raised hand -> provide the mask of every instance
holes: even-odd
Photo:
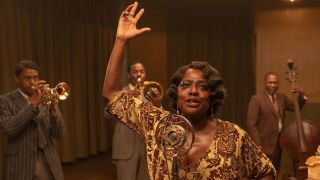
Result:
[[[122,12],[120,17],[119,19],[117,33],[117,38],[124,40],[130,40],[130,39],[139,35],[143,33],[151,30],[150,28],[146,27],[139,29],[136,28],[137,23],[143,14],[144,13],[144,9],[140,9],[140,10],[136,15],[136,11],[138,6],[138,2],[134,2],[134,4],[129,5],[126,9],[126,10]]]
[[[292,84],[291,83],[290,90],[291,92],[295,92],[300,93],[301,92],[302,93],[303,92],[301,87],[296,83]]]
[[[116,38],[114,46],[107,66],[106,71],[102,94],[106,99],[110,99],[113,94],[121,90],[121,74],[123,66],[123,62],[126,48],[129,40],[145,32],[151,30],[150,28],[146,27],[139,29],[138,30],[136,26],[144,11],[142,8],[136,15],[137,6],[138,8],[138,3],[136,2],[128,6],[125,11],[122,12],[119,19]]]

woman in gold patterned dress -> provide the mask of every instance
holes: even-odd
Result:
[[[259,148],[255,144],[244,130],[232,123],[215,118],[214,114],[225,98],[225,92],[222,79],[217,71],[206,62],[195,61],[187,65],[182,67],[173,75],[167,94],[171,100],[171,104],[178,112],[189,120],[195,129],[195,141],[188,153],[178,159],[179,168],[178,173],[179,179],[228,179],[233,180],[245,177],[252,179],[275,179],[276,172],[271,162]],[[155,136],[155,129],[160,121],[170,120],[173,116],[171,113],[160,108],[154,107],[150,102],[142,100],[140,91],[121,91],[121,73],[125,51],[129,40],[152,29],[145,27],[137,30],[136,25],[145,10],[142,9],[136,14],[138,3],[136,2],[127,7],[122,13],[119,19],[117,33],[115,43],[107,67],[103,90],[103,96],[107,99],[108,103],[105,110],[111,113],[145,139],[146,145],[149,172],[150,178],[155,180],[170,179],[172,167],[172,158],[166,157],[157,147]]]

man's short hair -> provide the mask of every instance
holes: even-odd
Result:
[[[37,63],[33,61],[29,60],[23,60],[17,63],[19,64],[16,65],[14,73],[16,77],[19,77],[24,69],[32,69],[38,71],[39,71],[39,68]]]
[[[274,76],[278,77],[278,74],[274,72],[269,72],[265,74],[264,79],[265,81],[267,78],[268,77],[271,75],[275,75]]]
[[[137,64],[141,64],[144,68],[144,66],[141,62],[137,61],[136,62],[130,63],[127,68],[127,73],[130,73],[131,69],[132,66]]]

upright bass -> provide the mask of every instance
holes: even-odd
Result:
[[[300,109],[298,101],[299,92],[294,91],[292,92],[294,107],[295,123],[290,124],[282,133],[280,136],[280,145],[283,151],[289,154],[289,157],[291,161],[291,168],[289,171],[290,174],[285,175],[284,179],[292,179],[305,180],[307,177],[307,166],[304,164],[307,158],[315,153],[318,146],[320,142],[320,129],[318,125],[314,122],[306,119],[302,120],[301,115]],[[292,86],[296,87],[296,79],[297,73],[295,72],[296,68],[293,61],[290,58],[287,63],[289,69],[288,74],[288,79]]]

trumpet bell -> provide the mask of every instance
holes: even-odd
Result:
[[[68,84],[64,82],[60,82],[60,84],[59,82],[53,90],[53,93],[56,98],[60,100],[66,100],[70,95],[70,88]]]
[[[163,89],[160,83],[153,81],[144,81],[143,83],[144,87],[143,90],[143,94],[145,97],[147,93],[153,88],[159,89],[158,90],[161,96],[163,96]]]

